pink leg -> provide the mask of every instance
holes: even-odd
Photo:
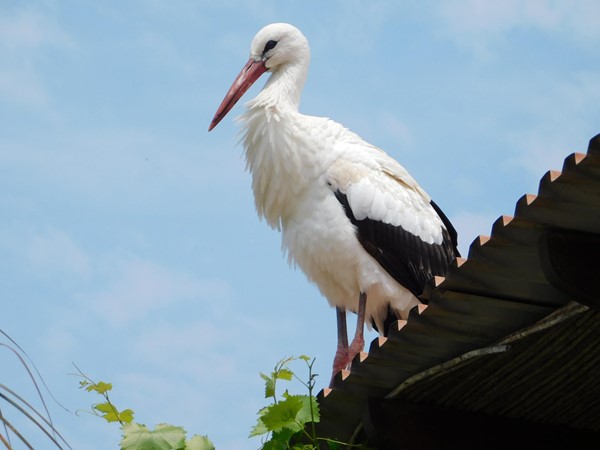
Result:
[[[338,343],[333,365],[332,381],[336,374],[348,366],[348,350],[349,352],[348,344],[346,314],[345,308],[337,307],[336,308]]]
[[[359,305],[357,315],[357,325],[355,335],[350,346],[348,350],[348,366],[357,354],[361,352],[364,348],[364,327],[366,308],[366,303],[367,297],[365,293],[361,293],[359,299]]]
[[[346,315],[345,309],[336,307],[337,318],[338,338],[338,345],[333,364],[333,372],[330,387],[333,383],[333,379],[338,372],[349,367],[354,357],[364,349],[364,327],[366,308],[366,299],[367,297],[365,293],[361,293],[359,299],[359,305],[357,313],[357,325],[355,335],[349,347],[348,345]]]

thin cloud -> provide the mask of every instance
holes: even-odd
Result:
[[[393,8],[389,3],[378,1],[365,2],[353,1],[344,9],[340,18],[337,22],[336,34],[339,44],[352,53],[357,54],[369,51],[377,44],[383,23],[388,19]],[[358,8],[362,12],[359,16],[355,12]]]
[[[31,237],[25,247],[25,256],[34,267],[34,272],[46,274],[60,272],[80,276],[87,276],[90,272],[90,267],[89,258],[72,237],[68,235],[65,231],[52,228],[50,228],[42,232]]]
[[[135,211],[148,211],[155,212],[156,202],[169,196],[179,198],[182,202],[169,204],[178,208],[190,197],[198,198],[206,187],[220,183],[226,178],[229,182],[220,186],[225,193],[228,189],[242,189],[237,186],[246,182],[247,176],[244,170],[244,164],[237,149],[224,151],[213,147],[203,149],[195,142],[181,142],[177,136],[165,136],[150,130],[106,128],[69,131],[49,131],[43,143],[36,142],[37,136],[23,137],[19,142],[0,137],[0,146],[12,150],[0,153],[0,163],[12,168],[5,182],[13,182],[17,188],[22,185],[24,180],[38,187],[35,198],[43,197],[46,192],[67,192],[71,201],[98,208],[128,208],[135,204]]]
[[[508,162],[522,167],[538,179],[548,169],[561,170],[564,157],[573,152],[586,152],[587,140],[598,132],[597,107],[600,102],[600,86],[597,81],[600,77],[600,73],[579,72],[559,80],[549,76],[531,81],[539,86],[525,92],[521,98],[529,116],[535,118],[535,122],[526,128],[516,130],[508,135],[510,146],[517,150],[515,156]],[[578,141],[582,144],[576,148],[571,147],[572,143]]]
[[[106,321],[115,326],[125,326],[146,319],[151,312],[163,311],[173,305],[182,302],[198,302],[208,299],[226,299],[229,294],[229,288],[225,283],[217,280],[202,280],[183,272],[173,270],[152,261],[140,259],[134,259],[118,263],[114,277],[100,292],[84,295],[84,300],[90,303],[92,310]]]
[[[48,48],[60,48],[64,49],[74,47],[73,41],[50,16],[39,10],[28,8],[26,9],[4,10],[0,16],[0,99],[11,104],[31,109],[47,110],[50,102],[50,96],[46,88],[44,80],[38,69],[37,59],[41,51]]]
[[[5,10],[0,18],[0,48],[12,51],[22,51],[26,49],[36,49],[44,46],[65,47],[69,47],[74,45],[72,40],[50,16],[38,10],[28,8],[11,11]]]
[[[192,354],[199,354],[208,349],[214,350],[222,349],[222,345],[232,339],[232,333],[217,325],[216,321],[196,320],[185,324],[187,317],[178,322],[161,323],[142,331],[132,342],[130,351],[132,356],[141,361],[166,370],[174,364],[188,363],[192,362],[186,356]]]
[[[23,269],[39,278],[47,279],[53,277],[65,276],[73,278],[86,278],[90,273],[90,260],[84,249],[67,231],[50,226],[46,226],[39,229],[20,229],[14,224],[0,229],[0,250],[10,257],[18,261]]]
[[[487,58],[491,56],[493,48],[504,39],[506,34],[515,30],[536,30],[561,36],[565,40],[573,40],[587,47],[591,41],[600,39],[600,29],[593,23],[600,14],[600,4],[594,1],[562,2],[542,0],[524,2],[517,0],[508,0],[500,2],[491,2],[483,0],[455,0],[436,3],[435,15],[443,23],[443,34],[456,42],[459,46],[474,52],[478,57]]]
[[[24,64],[17,67],[7,67],[6,62],[0,64],[0,98],[6,102],[28,108],[37,109],[44,109],[48,106],[50,97],[44,86],[42,81],[35,71],[30,65]]]

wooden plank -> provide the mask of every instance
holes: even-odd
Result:
[[[594,155],[600,157],[600,134],[598,134],[589,141],[588,150],[588,154],[590,155]]]
[[[579,204],[592,204],[600,202],[600,191],[597,178],[593,177],[583,177],[580,173],[572,171],[567,171],[562,173],[553,171],[548,171],[540,180],[538,192],[540,196],[551,198],[557,201]]]
[[[589,147],[587,155],[579,153],[570,154],[564,161],[563,166],[563,172],[569,170],[573,171],[582,177],[588,177],[594,179],[600,178],[600,154],[593,151],[592,147]]]
[[[536,196],[532,194],[526,194],[517,202],[515,210],[515,216],[527,218],[545,226],[563,228],[578,231],[596,233],[600,233],[600,203],[577,204],[566,202],[562,202],[544,197]],[[600,183],[598,183],[598,189],[600,189]]]
[[[485,297],[493,295],[501,299],[548,305],[562,306],[568,300],[563,292],[558,291],[548,283],[541,270],[524,274],[517,270],[513,270],[509,267],[497,267],[484,260],[469,259],[460,270],[454,273],[447,273],[442,287],[447,290],[452,290]]]

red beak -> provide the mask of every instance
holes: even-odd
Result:
[[[262,60],[256,61],[251,57],[238,75],[224,98],[215,115],[208,129],[209,132],[218,124],[233,107],[237,102],[250,87],[267,69],[263,61]]]

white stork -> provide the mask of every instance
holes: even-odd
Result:
[[[266,71],[272,73],[261,93],[247,104],[247,110],[241,117],[244,135],[242,140],[248,168],[252,175],[252,184],[257,212],[273,229],[282,230],[282,243],[290,262],[299,265],[310,281],[314,282],[337,312],[338,345],[333,365],[333,375],[350,364],[355,355],[364,349],[363,327],[365,321],[383,334],[388,324],[398,317],[406,318],[409,310],[416,305],[427,280],[435,275],[442,275],[450,262],[458,255],[456,232],[444,214],[404,168],[384,152],[363,140],[357,135],[330,119],[304,115],[299,112],[300,97],[307,75],[310,58],[309,42],[296,27],[284,23],[275,23],[262,28],[252,41],[249,60],[233,83],[210,124],[209,131],[216,126],[254,82]],[[346,310],[357,312],[357,328],[352,344],[347,345]]]

